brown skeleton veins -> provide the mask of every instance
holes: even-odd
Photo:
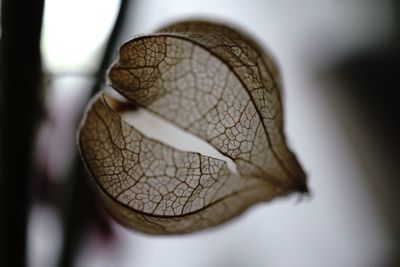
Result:
[[[111,86],[129,101],[146,109],[206,141],[236,164],[238,173],[234,173],[229,170],[225,161],[193,152],[181,151],[147,137],[123,120],[114,107],[116,102],[104,93],[98,94],[90,104],[79,133],[79,145],[85,162],[109,211],[118,221],[127,226],[151,234],[174,234],[194,232],[226,221],[238,215],[255,203],[296,192],[307,192],[306,176],[293,153],[287,147],[283,130],[281,86],[277,69],[269,56],[248,36],[222,24],[196,21],[189,21],[174,24],[162,29],[157,33],[136,38],[126,43],[120,48],[118,61],[112,65],[108,76]]]

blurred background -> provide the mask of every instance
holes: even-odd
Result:
[[[255,1],[204,0],[200,1],[176,0],[97,1],[93,0],[46,0],[44,4],[40,46],[43,74],[39,113],[32,146],[32,167],[29,172],[30,186],[27,202],[27,265],[31,267],[63,266],[86,267],[219,266],[254,266],[287,267],[340,266],[359,267],[400,266],[400,220],[398,208],[400,202],[399,134],[399,106],[396,92],[399,86],[399,2],[364,0]],[[91,190],[90,182],[76,152],[76,130],[84,108],[92,92],[103,87],[104,63],[115,57],[118,46],[136,35],[150,33],[167,23],[193,17],[222,21],[246,31],[274,55],[283,78],[285,130],[291,146],[308,174],[311,196],[301,199],[295,196],[257,205],[238,218],[216,228],[189,235],[173,237],[154,237],[123,228],[110,219]],[[6,225],[8,211],[13,209],[13,195],[6,197],[7,174],[4,170],[1,174],[0,223]],[[2,118],[0,133],[5,139],[8,129],[3,121],[10,108],[19,110],[17,106],[9,104],[6,85],[3,81],[0,95]],[[6,0],[2,0],[1,44],[3,51],[1,60],[5,61],[6,23]],[[6,169],[7,147],[2,140],[0,168]],[[14,235],[13,230],[2,232],[0,243],[7,244]],[[30,33],[15,31],[23,38]],[[2,63],[2,76],[8,64]]]

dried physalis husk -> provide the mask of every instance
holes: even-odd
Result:
[[[193,232],[220,224],[240,214],[254,203],[266,201],[295,192],[307,193],[306,176],[293,153],[288,148],[283,131],[281,88],[278,72],[271,58],[248,36],[225,25],[200,21],[186,21],[170,25],[151,35],[142,36],[129,41],[120,48],[118,60],[111,66],[108,77],[111,86],[128,101],[144,108],[206,141],[236,164],[237,172],[230,171],[226,161],[193,152],[182,151],[146,136],[125,121],[116,110],[114,100],[103,93],[96,95],[89,105],[79,133],[79,144],[84,161],[94,179],[100,195],[109,211],[117,221],[133,229],[152,234],[177,234]]]

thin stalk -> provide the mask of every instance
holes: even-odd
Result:
[[[134,1],[125,0],[121,0],[118,14],[112,31],[110,35],[107,43],[98,69],[96,73],[96,79],[94,84],[92,88],[91,95],[93,95],[99,91],[101,87],[105,80],[105,75],[109,65],[113,59],[115,53],[115,49],[118,43],[128,11],[129,7],[129,3],[131,3]]]
[[[58,267],[69,267],[74,266],[74,261],[75,255],[79,248],[81,241],[81,236],[85,221],[83,218],[87,212],[87,208],[90,208],[87,203],[89,202],[88,193],[91,189],[88,184],[88,174],[83,165],[78,151],[76,151],[70,173],[67,187],[65,193],[65,200],[63,210],[62,218],[64,226],[63,233],[63,242]],[[129,7],[128,6],[132,1],[126,0],[122,0],[120,4],[119,11],[112,31],[107,42],[99,67],[95,74],[95,78],[91,92],[91,96],[100,90],[105,78],[105,73],[111,61],[120,36]]]

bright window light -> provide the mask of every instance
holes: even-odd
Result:
[[[65,1],[61,0],[46,0],[42,36],[42,50],[45,67],[53,73],[58,73],[62,72],[75,73],[90,72],[96,69],[99,62],[98,54],[102,49],[105,40],[110,32],[118,10],[119,1],[74,0]]]

